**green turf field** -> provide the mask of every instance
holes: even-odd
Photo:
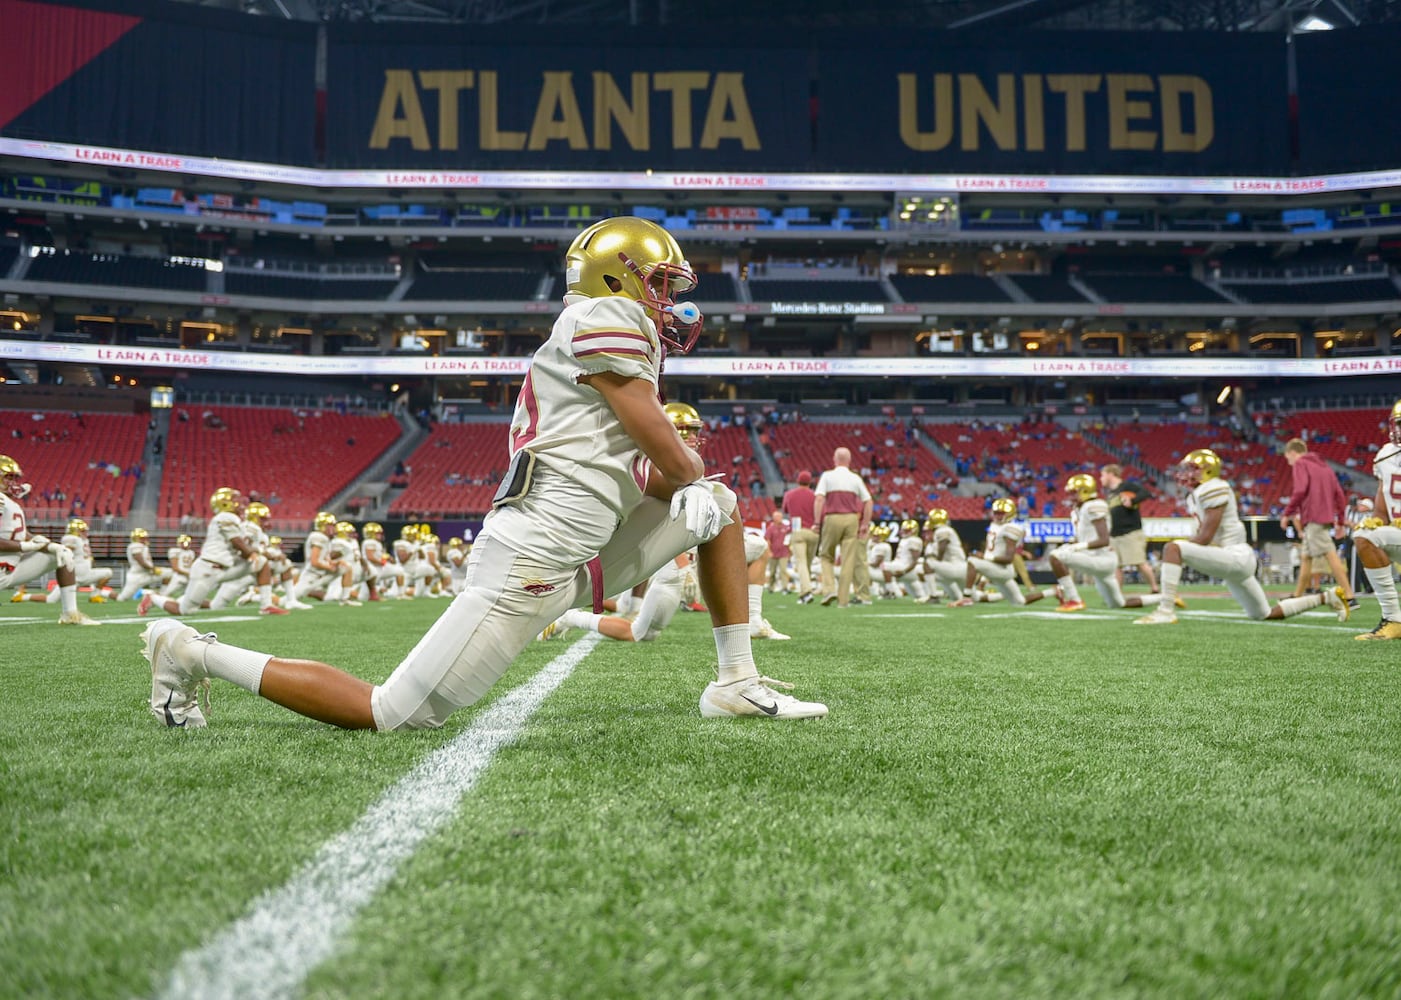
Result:
[[[58,628],[55,606],[0,604],[4,697],[0,702],[0,997],[148,996],[473,997],[1377,997],[1401,995],[1401,648],[1350,640],[1378,618],[1371,602],[1346,626],[1324,610],[1279,623],[1248,623],[1229,600],[1194,597],[1177,627],[1135,628],[1132,613],[1102,611],[1073,615],[990,604],[962,610],[891,602],[839,611],[768,596],[765,615],[794,640],[757,646],[761,670],[832,709],[822,721],[701,720],[696,700],[712,674],[714,651],[705,615],[682,614],[657,643],[592,647],[569,674],[553,663],[581,638],[534,644],[485,701],[435,733],[350,735],[299,718],[218,681],[207,731],[164,730],[148,713],[149,678],[131,605],[80,606],[109,623],[101,628]],[[443,607],[422,600],[198,624],[242,645],[327,660],[382,680]],[[515,708],[515,689],[563,677],[534,710]]]

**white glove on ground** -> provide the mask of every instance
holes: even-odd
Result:
[[[715,538],[728,523],[728,518],[721,510],[714,498],[711,485],[707,480],[698,480],[676,490],[671,501],[670,513],[673,521],[684,517],[687,530],[697,538],[699,543],[705,543]]]

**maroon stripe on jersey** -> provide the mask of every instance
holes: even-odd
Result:
[[[571,341],[576,343],[589,340],[614,337],[641,341],[645,343],[650,343],[646,337],[634,332],[620,330],[616,331],[595,332],[576,334]]]
[[[603,354],[623,356],[633,356],[647,359],[651,357],[651,352],[629,348],[622,348],[602,347],[575,352],[575,358],[581,358]]]
[[[632,475],[639,489],[645,490],[650,471],[651,463],[647,456],[639,455],[634,458],[631,469]]]
[[[528,371],[523,383],[520,396],[520,402],[525,408],[527,415],[527,425],[512,435],[512,451],[517,451],[524,447],[534,440],[538,433],[539,413],[538,401],[533,390],[532,373]]]

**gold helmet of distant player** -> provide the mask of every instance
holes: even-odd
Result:
[[[283,539],[279,536],[273,535],[268,538],[268,547],[276,549],[282,545]]]
[[[193,537],[187,534],[180,534],[176,540],[177,547],[187,549],[191,547],[193,543]]]
[[[1017,510],[1017,505],[1015,500],[1009,497],[1002,497],[994,500],[991,506],[992,517],[995,523],[1002,523],[1015,517]]]
[[[260,524],[271,516],[270,508],[266,504],[256,501],[248,504],[244,515],[245,519],[255,524]]]
[[[377,522],[368,522],[364,524],[362,532],[365,538],[383,541],[384,535],[384,530],[381,524]]]
[[[351,539],[356,537],[356,529],[355,525],[347,521],[340,521],[334,524],[334,530],[337,537],[343,539]]]
[[[18,462],[10,456],[0,454],[0,491],[15,500],[22,500],[30,492],[30,486],[23,481],[23,471]]]
[[[410,523],[403,526],[400,533],[400,540],[411,543],[419,540],[419,530],[417,525]]]
[[[461,549],[465,547],[466,543],[464,539],[459,537],[455,537],[449,540],[448,545],[449,549]]]
[[[1218,478],[1221,473],[1222,461],[1219,455],[1211,449],[1197,449],[1188,453],[1175,469],[1175,477],[1180,485],[1191,488],[1212,479]]]
[[[320,511],[315,515],[314,522],[314,530],[326,534],[331,533],[335,528],[337,521],[336,515],[328,511]]]
[[[1401,446],[1401,399],[1398,399],[1393,405],[1391,409],[1388,421],[1389,434],[1390,443]],[[0,464],[0,468],[4,467]]]
[[[950,519],[949,515],[947,510],[942,508],[934,508],[928,511],[925,523],[925,529],[930,530],[948,524]]]
[[[137,527],[131,530],[129,537],[132,542],[145,542],[149,536],[147,529]]]
[[[686,444],[697,451],[702,448],[705,425],[697,410],[688,404],[679,402],[670,402],[665,405],[664,410],[668,419]]]
[[[211,509],[216,513],[235,512],[239,509],[243,499],[240,491],[234,488],[225,486],[215,490],[209,501]]]
[[[1094,477],[1086,473],[1077,473],[1068,478],[1065,484],[1064,490],[1075,498],[1077,505],[1098,497],[1098,485]]]
[[[906,518],[900,524],[900,535],[903,537],[911,537],[920,534],[920,524],[916,519],[910,518]]]
[[[892,530],[888,525],[876,524],[871,527],[870,532],[871,538],[878,542],[884,542],[888,540],[892,534]]]
[[[598,222],[579,233],[566,252],[566,285],[569,293],[594,298],[613,296],[626,297],[643,305],[657,326],[659,337],[672,349],[683,354],[691,350],[699,336],[704,317],[692,302],[674,303],[674,295],[689,293],[697,284],[696,275],[673,236],[657,223],[634,217],[618,217]]]
[[[79,536],[87,535],[89,531],[89,526],[85,520],[77,517],[72,517],[68,523],[66,530],[68,534]]]

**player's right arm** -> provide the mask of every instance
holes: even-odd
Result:
[[[654,469],[665,481],[659,484],[654,476],[648,483],[648,493],[666,500],[676,488],[703,478],[705,465],[699,454],[684,443],[665,413],[656,395],[656,387],[646,379],[626,377],[609,371],[579,376],[578,382],[591,386],[603,396],[624,430],[651,462]]]

